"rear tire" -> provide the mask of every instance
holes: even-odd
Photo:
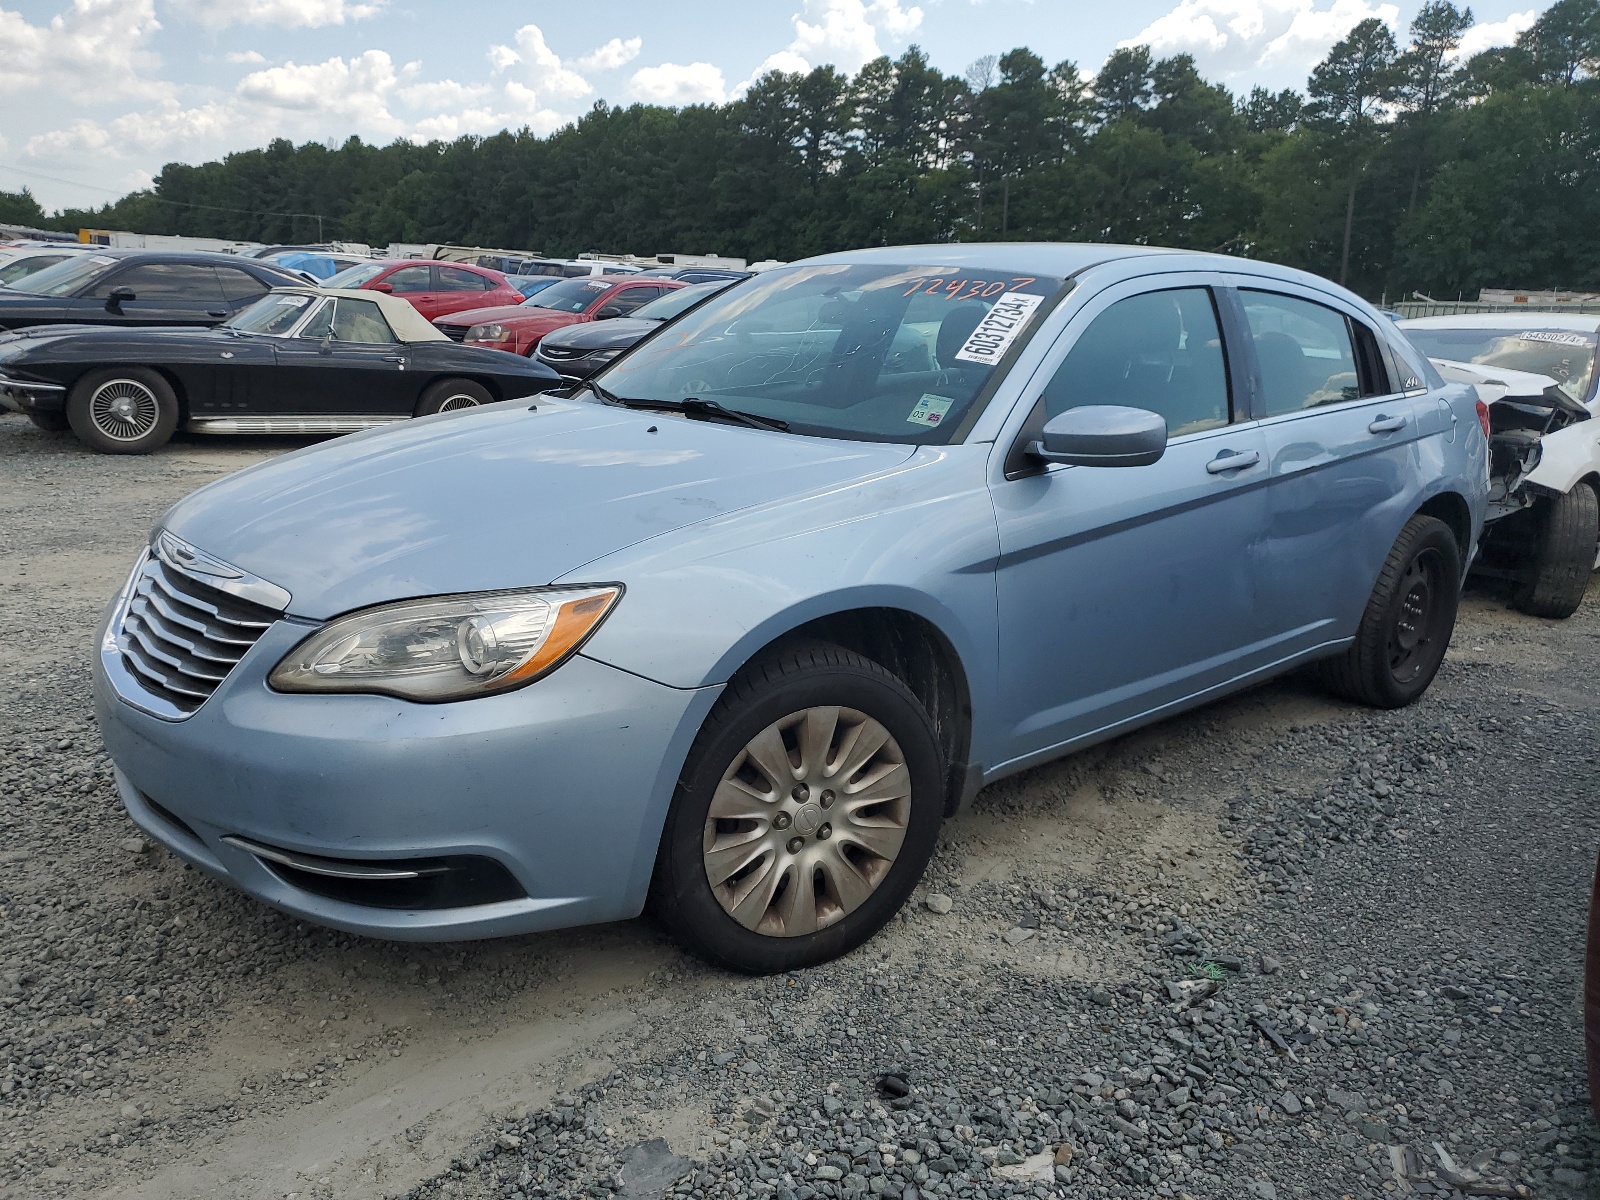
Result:
[[[1536,513],[1536,534],[1528,574],[1512,595],[1513,607],[1535,617],[1563,619],[1572,615],[1582,603],[1595,564],[1597,543],[1600,539],[1600,499],[1588,483],[1578,483],[1570,492],[1542,500]]]
[[[1353,644],[1338,656],[1322,663],[1322,679],[1330,690],[1347,700],[1379,708],[1399,708],[1414,702],[1427,690],[1444,658],[1453,631],[1459,600],[1461,572],[1460,551],[1452,530],[1439,519],[1418,514],[1407,522],[1389,553],[1368,602]]]
[[[467,379],[446,379],[432,384],[424,391],[414,414],[419,417],[470,408],[493,403],[495,398],[482,385]]]
[[[64,412],[28,412],[27,416],[29,421],[39,429],[47,432],[56,433],[68,432],[71,427]]]
[[[121,367],[89,372],[69,392],[65,417],[79,440],[98,452],[110,454],[144,454],[166,444],[176,430],[180,409],[172,388],[159,373],[145,368]]]
[[[944,759],[929,716],[903,682],[875,662],[835,645],[818,643],[785,651],[746,668],[728,684],[699,733],[680,777],[658,852],[649,906],[684,948],[715,965],[753,975],[805,968],[846,954],[872,937],[909,898],[934,850],[944,811]]]

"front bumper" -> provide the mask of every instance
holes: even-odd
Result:
[[[19,413],[59,413],[65,408],[66,387],[60,384],[22,378],[0,369],[0,408]]]
[[[518,691],[459,703],[426,705],[363,695],[283,695],[267,688],[266,673],[312,627],[285,619],[272,626],[206,702],[186,720],[167,720],[141,711],[120,698],[97,655],[94,674],[96,713],[127,811],[146,834],[207,873],[301,919],[359,934],[418,941],[482,938],[633,917],[643,908],[659,835],[683,759],[719,688],[683,690],[663,686],[579,655],[547,678]],[[251,845],[318,859],[376,863],[469,856],[493,859],[510,873],[526,896],[454,908],[397,909],[333,898],[297,885],[295,873],[245,847]]]

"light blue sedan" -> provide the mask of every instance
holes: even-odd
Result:
[[[793,969],[849,951],[871,936],[912,894],[943,822],[985,784],[1314,661],[1340,696],[1395,707],[1421,696],[1443,660],[1486,502],[1486,438],[1472,392],[1443,382],[1393,325],[1353,295],[1311,275],[1241,260],[1137,247],[1008,244],[890,248],[831,255],[760,274],[666,325],[572,395],[443,415],[297,452],[211,484],[166,513],[102,626],[95,684],[98,716],[129,814],[148,834],[203,870],[303,919],[364,934],[421,941],[483,937],[633,917],[650,901],[674,936],[711,961],[754,973]]]

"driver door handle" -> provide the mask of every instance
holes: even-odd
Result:
[[[1395,432],[1405,427],[1408,419],[1404,416],[1386,416],[1381,414],[1368,425],[1369,433],[1376,434]]]
[[[1244,469],[1258,464],[1261,460],[1259,452],[1253,450],[1240,453],[1225,453],[1207,463],[1206,470],[1213,475]]]

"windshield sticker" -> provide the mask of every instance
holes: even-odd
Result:
[[[956,360],[994,366],[1026,326],[1043,301],[1042,296],[1020,292],[1006,292],[999,297],[987,314],[954,357]]]
[[[116,262],[116,258],[108,256],[97,256],[90,256],[89,261],[99,265],[107,265]]]
[[[930,427],[938,426],[950,409],[954,401],[952,399],[931,394],[923,394],[907,418],[908,422]]]
[[[1548,331],[1526,331],[1517,335],[1520,340],[1568,346],[1585,347],[1594,344],[1595,337],[1583,334]]]
[[[310,297],[299,295],[280,296],[277,300],[277,304],[281,306],[287,306],[293,308],[300,308],[309,303]]]

